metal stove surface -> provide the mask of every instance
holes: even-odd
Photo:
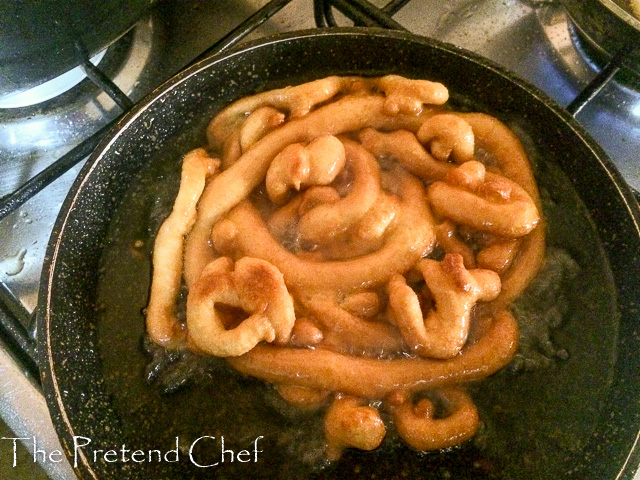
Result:
[[[562,105],[567,106],[596,74],[578,54],[571,40],[567,18],[560,6],[552,0],[412,0],[395,14],[393,18],[410,31],[442,40],[473,51],[510,69],[540,88]],[[194,0],[183,2],[161,1],[103,60],[115,83],[134,101],[141,99],[163,80],[174,74],[267,2],[255,0],[220,2]],[[40,105],[0,111],[0,197],[14,191],[23,182],[120,114],[117,104],[86,81],[61,96]],[[44,253],[52,227],[66,193],[81,168],[79,164],[0,222],[0,279],[30,312],[35,309]],[[611,81],[576,117],[605,149],[630,185],[640,191],[640,93]],[[60,448],[36,382],[29,378],[10,352],[0,343],[0,414],[29,450],[33,450],[33,437],[38,436],[38,446],[50,451]],[[245,39],[250,40],[274,33],[315,27],[312,0],[294,0]],[[42,461],[39,457],[39,463],[51,478],[64,479],[75,478],[67,462]],[[382,7],[388,2],[377,0],[372,4]],[[349,24],[342,16],[335,15],[340,23]]]

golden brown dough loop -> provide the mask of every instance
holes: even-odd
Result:
[[[486,151],[498,165],[501,174],[520,185],[539,206],[539,195],[536,183],[528,157],[518,137],[509,127],[493,116],[480,113],[455,113],[470,124],[473,130],[476,145]]]
[[[442,418],[434,418],[436,408],[433,402],[427,398],[420,399],[414,406],[410,396],[404,392],[396,392],[390,396],[389,401],[395,426],[400,437],[412,448],[419,451],[425,451],[442,449],[457,445],[474,436],[479,426],[479,417],[475,406],[470,396],[461,389],[449,388],[437,392],[446,406],[446,416]]]
[[[309,113],[315,106],[324,102],[351,86],[351,81],[349,77],[329,77],[317,80],[296,86],[292,87],[285,87],[281,95],[276,99],[276,103],[283,102],[283,107],[288,108],[290,117],[294,118],[303,116]]]
[[[381,193],[380,176],[379,166],[374,156],[355,142],[344,139],[344,146],[348,161],[348,166],[352,172],[353,179],[350,191],[345,197],[334,203],[323,203],[307,211],[300,219],[298,226],[300,238],[307,245],[321,245],[342,234],[363,218]]]
[[[223,170],[227,169],[231,165],[242,155],[242,148],[240,144],[240,132],[236,131],[228,137],[225,143],[222,147],[221,161],[221,165]]]
[[[426,104],[443,105],[448,97],[448,90],[443,85],[423,80],[411,80],[397,76],[390,76],[379,78],[345,77],[332,76],[302,84],[268,91],[239,99],[228,106],[212,119],[207,128],[207,136],[210,147],[218,148],[225,143],[230,132],[237,131],[249,114],[262,107],[269,106],[289,114],[290,119],[305,116],[318,106],[341,94],[357,97],[369,96],[376,90],[391,89],[392,99],[387,101],[390,114],[398,113],[394,105],[398,102],[409,107],[399,110],[415,117],[418,103],[422,109],[427,111]],[[420,124],[411,119],[403,128],[414,124],[416,131]],[[398,119],[406,122],[407,119]]]
[[[472,248],[461,239],[457,233],[455,224],[449,220],[445,220],[436,226],[436,235],[439,246],[447,253],[454,253],[462,256],[466,268],[476,268],[476,260]]]
[[[347,396],[339,396],[332,403],[326,413],[324,426],[325,436],[327,442],[326,455],[329,460],[336,461],[341,457],[344,450],[348,448],[355,448],[367,451],[373,450],[381,444],[386,434],[386,428],[377,409],[366,405],[359,399]]]
[[[398,215],[386,238],[384,246],[376,252],[349,260],[321,262],[310,261],[299,258],[281,246],[269,232],[260,215],[249,202],[242,202],[227,215],[227,219],[234,223],[237,232],[234,238],[229,240],[228,245],[215,245],[216,249],[227,255],[239,256],[246,255],[264,259],[275,265],[283,272],[287,285],[295,289],[297,294],[304,295],[308,292],[330,291],[347,293],[354,290],[384,284],[393,272],[403,272],[409,269],[422,257],[431,251],[434,243],[433,220],[424,198],[424,191],[420,182],[409,174],[398,169],[397,173],[402,189],[402,200]]]
[[[461,165],[447,174],[446,180],[434,182],[428,189],[429,202],[437,215],[450,219],[457,223],[467,225],[479,230],[510,238],[522,237],[532,231],[540,221],[540,215],[533,200],[518,184],[498,175],[484,172],[484,168],[480,162],[470,161]],[[460,172],[469,173],[471,170],[476,177],[468,183],[459,181]]]
[[[226,253],[234,251],[236,247],[234,242],[238,232],[236,224],[229,220],[223,219],[217,223],[212,231],[211,238],[212,244],[217,246],[224,245],[224,248],[218,248],[219,252]]]
[[[446,162],[450,159],[458,163],[463,163],[474,159],[474,135],[471,126],[463,119],[455,114],[447,113],[433,115],[425,121],[416,134],[417,139],[424,145],[428,145],[432,155],[442,162]]]
[[[381,192],[372,206],[353,227],[340,235],[336,234],[333,238],[323,239],[322,245],[307,242],[301,245],[292,240],[292,236],[299,241],[297,226],[299,218],[295,218],[295,224],[284,224],[288,212],[284,211],[295,199],[277,211],[268,220],[269,229],[276,237],[292,245],[297,245],[301,248],[311,248],[313,255],[317,261],[338,261],[366,255],[379,250],[384,245],[386,232],[392,225],[401,206],[400,200],[395,196]],[[311,208],[321,203],[330,204],[335,203],[341,198],[335,189],[331,187],[311,187],[301,196],[305,197],[297,211],[302,215]],[[285,232],[289,235],[283,236],[280,232]],[[317,189],[313,194],[311,189]],[[328,189],[322,192],[318,189]],[[300,256],[302,251],[297,251]]]
[[[300,197],[301,201],[297,210],[297,214],[298,218],[296,222],[304,215],[311,210],[319,205],[328,204],[333,204],[339,201],[341,197],[337,190],[333,187],[329,186],[314,186],[307,189]]]
[[[295,118],[305,115],[316,105],[330,99],[342,91],[346,84],[350,84],[349,79],[332,76],[295,86],[271,90],[240,99],[225,108],[213,118],[207,129],[208,143],[213,147],[225,144],[228,133],[237,129],[245,120],[248,114],[262,107],[269,106],[279,110],[289,112],[290,116]]]
[[[388,195],[382,192],[370,210],[369,209],[358,224],[353,235],[357,239],[364,242],[376,242],[382,239],[387,229],[392,223],[396,216],[400,207],[400,200],[394,195]]]
[[[363,146],[378,158],[391,157],[403,165],[413,174],[425,180],[434,180],[443,179],[452,166],[439,161],[424,149],[413,133],[407,130],[398,130],[388,133],[381,132],[372,128],[368,128],[360,132],[359,138]]]
[[[318,185],[327,185],[331,183],[344,166],[346,158],[344,146],[338,138],[331,135],[324,135],[313,140],[307,145],[300,143],[292,144],[284,148],[273,160],[267,172],[265,181],[268,197],[274,204],[281,205],[287,201],[289,190],[292,188],[299,191],[303,186]]]
[[[397,113],[412,114],[419,114],[422,110],[425,104],[443,105],[448,99],[448,89],[442,84],[425,80],[416,80],[410,79],[396,75],[387,75],[380,78],[378,82],[379,88],[384,91],[386,98],[384,108],[387,113],[392,115]]]
[[[299,195],[294,196],[290,201],[281,207],[274,211],[267,221],[268,228],[272,235],[290,250],[297,253],[300,246],[298,231],[298,224],[300,217],[310,210],[318,205],[325,203],[334,203],[340,200],[340,195],[333,187],[327,186],[314,186],[309,188]],[[215,226],[214,231],[219,227]]]
[[[205,267],[201,277],[190,290],[187,301],[187,323],[189,342],[196,347],[197,351],[220,357],[237,356],[246,353],[262,341],[284,343],[288,342],[295,319],[293,301],[287,290],[280,272],[274,266],[263,260],[247,257],[242,258],[234,264],[230,258],[220,257]],[[234,328],[227,329],[218,311],[220,305],[239,308],[251,315]]]
[[[500,310],[507,307],[523,292],[533,279],[539,270],[545,259],[545,231],[543,225],[539,224],[531,233],[523,237],[515,257],[512,261],[511,266],[501,275],[502,281],[502,290],[498,298],[491,303],[493,310]]]
[[[293,143],[308,142],[317,137],[328,134],[337,135],[346,132],[358,131],[364,127],[417,129],[424,120],[423,115],[387,115],[383,110],[384,98],[376,95],[346,96],[313,111],[304,117],[293,119],[266,135],[229,167],[209,183],[202,194],[196,222],[186,241],[185,250],[184,277],[189,286],[196,281],[205,265],[215,257],[208,243],[212,227],[221,217],[249,195],[254,188],[263,180],[273,158],[288,145]]]
[[[250,114],[242,125],[239,132],[239,142],[243,153],[267,133],[283,124],[285,120],[285,114],[272,107],[266,106],[257,109]]]
[[[183,160],[180,187],[171,213],[163,223],[156,237],[153,255],[153,275],[149,302],[146,313],[146,325],[149,336],[155,343],[173,348],[185,338],[182,326],[175,316],[174,308],[180,288],[183,262],[184,238],[192,228],[196,218],[196,206],[208,178],[213,175],[219,166],[219,160],[210,158],[205,149],[199,148],[188,153]]]
[[[307,411],[316,410],[323,406],[331,395],[331,392],[317,390],[292,384],[282,384],[274,386],[279,394],[284,400],[300,409]]]
[[[407,344],[412,351],[424,357],[448,359],[457,355],[466,343],[470,326],[471,308],[479,301],[489,301],[495,299],[500,291],[500,278],[494,271],[475,269],[470,271],[464,268],[462,256],[448,253],[442,262],[429,259],[421,260],[420,265],[424,279],[435,302],[434,308],[424,318],[418,296],[407,284],[404,278],[399,273],[392,276],[387,286],[390,311]]]
[[[270,165],[266,175],[265,182],[270,201],[277,205],[282,205],[289,199],[289,189],[300,190],[303,180],[308,177],[310,168],[307,147],[302,143],[296,143],[287,146],[274,158]]]
[[[432,388],[439,388],[482,379],[496,372],[508,364],[516,351],[518,338],[517,322],[506,309],[496,314],[484,335],[475,343],[466,345],[458,356],[447,360],[416,358],[377,359],[351,356],[320,348],[314,350],[285,348],[268,345],[260,345],[244,355],[227,359],[231,366],[242,373],[275,383],[293,383],[317,389],[346,393],[363,398],[381,398],[397,390],[402,390],[413,393]]]
[[[324,337],[323,333],[313,320],[307,317],[298,317],[293,327],[290,342],[291,345],[295,347],[312,347],[321,343]]]
[[[349,294],[340,302],[340,306],[353,315],[363,318],[372,318],[380,312],[381,304],[380,298],[378,294],[372,291],[364,291]]]
[[[494,159],[503,175],[520,185],[529,195],[541,212],[542,210],[537,185],[526,153],[517,135],[507,126],[495,117],[480,113],[457,113],[471,125],[475,136],[476,145],[490,154]],[[535,276],[544,260],[545,252],[545,231],[542,217],[536,228],[530,233],[524,237],[511,267],[506,270],[502,277],[503,290],[497,300],[493,302],[495,308],[499,310],[506,307],[522,292]]]
[[[498,238],[483,247],[476,255],[478,266],[480,268],[489,269],[501,274],[507,270],[513,262],[515,257],[522,242],[522,238],[514,239],[500,239]]]
[[[403,341],[397,329],[387,323],[361,318],[349,312],[339,305],[338,301],[330,294],[317,294],[301,300],[304,305],[314,316],[322,326],[323,332],[323,347],[339,352],[354,355],[377,356],[393,354],[402,350]]]

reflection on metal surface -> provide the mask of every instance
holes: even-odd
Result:
[[[83,80],[86,76],[81,67],[79,66],[71,70],[38,86],[25,91],[12,93],[5,95],[0,98],[0,108],[21,108],[37,104],[51,99],[58,96],[74,87]],[[106,53],[106,49],[89,59],[94,65],[98,65]]]
[[[544,7],[537,10],[537,15],[543,30],[553,50],[556,51],[563,66],[569,70],[570,74],[581,83],[586,84],[593,75],[593,69],[589,67],[577,50],[569,30],[569,18],[565,11],[561,9],[550,7]]]
[[[637,157],[640,150],[640,91],[628,86],[624,72],[616,75],[576,116],[594,138],[605,150],[630,185],[636,190],[640,190],[640,162]],[[537,10],[537,16],[550,48],[559,58],[554,67],[559,71],[563,71],[560,83],[550,83],[541,87],[564,106],[568,105],[591,80],[597,75],[599,67],[580,47],[580,41],[572,31],[572,27],[567,14],[560,8],[553,6],[547,6]]]
[[[509,69],[538,87],[562,106],[568,106],[597,73],[585,60],[577,49],[571,37],[568,17],[558,2],[523,0],[457,0],[448,2],[411,2],[394,17],[413,32],[446,41],[475,52]],[[615,80],[607,84],[601,92],[581,110],[577,118],[606,151],[625,179],[634,188],[640,191],[640,162],[637,157],[640,150],[640,119],[637,114],[640,103],[640,93]]]

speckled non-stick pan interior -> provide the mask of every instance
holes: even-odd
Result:
[[[342,29],[304,32],[271,38],[205,61],[178,76],[139,105],[105,139],[83,169],[62,210],[48,250],[41,294],[38,339],[44,389],[57,430],[80,478],[355,478],[516,478],[520,480],[549,478],[609,479],[630,477],[639,460],[634,447],[640,426],[640,241],[638,205],[614,168],[573,119],[532,88],[488,62],[457,48],[403,33],[365,29]],[[304,469],[312,448],[295,437],[300,430],[318,428],[312,420],[284,415],[260,382],[237,377],[215,362],[197,367],[196,380],[171,391],[145,379],[152,356],[144,347],[144,316],[150,278],[150,254],[156,227],[169,209],[179,181],[179,160],[187,150],[205,143],[204,128],[213,114],[232,100],[253,92],[336,74],[378,75],[390,72],[442,82],[450,88],[455,108],[485,111],[501,118],[521,134],[535,167],[545,205],[551,251],[564,251],[579,268],[562,291],[562,321],[553,328],[551,338],[539,339],[541,357],[552,355],[541,345],[548,340],[564,353],[536,369],[511,368],[471,388],[483,419],[483,428],[477,440],[446,452],[419,454],[398,446],[372,453],[348,453],[337,466],[320,471]],[[186,460],[193,441],[204,436],[242,441],[263,436],[259,461],[201,468]],[[180,461],[104,461],[104,450],[158,449],[165,453],[175,448],[178,436]],[[527,306],[548,313],[554,301]],[[87,445],[74,450],[74,442]]]

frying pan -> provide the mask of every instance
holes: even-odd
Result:
[[[71,462],[80,478],[232,478],[561,478],[600,479],[631,478],[640,461],[637,444],[640,425],[640,311],[640,210],[628,187],[602,151],[567,113],[532,87],[484,59],[447,44],[399,32],[374,29],[342,28],[299,32],[264,39],[221,56],[211,57],[175,77],[134,108],[101,143],[84,167],[65,202],[51,238],[43,274],[38,330],[42,383],[56,429]],[[235,375],[217,361],[171,356],[145,345],[143,310],[147,301],[153,238],[177,191],[181,156],[191,148],[205,144],[204,128],[213,114],[234,99],[253,92],[336,74],[379,75],[390,72],[442,82],[449,87],[454,107],[496,114],[520,134],[533,162],[545,203],[550,251],[563,251],[579,269],[551,302],[543,295],[526,308],[535,310],[545,302],[553,308],[538,312],[543,320],[560,312],[562,321],[555,325],[549,338],[563,354],[556,357],[539,348],[540,368],[508,369],[477,385],[470,385],[483,419],[483,428],[475,441],[448,451],[420,455],[391,442],[385,452],[348,452],[336,466],[318,471],[305,463],[318,447],[305,442],[301,433],[318,427],[314,420],[285,413],[261,382]],[[248,450],[260,436],[258,463],[230,463],[207,468],[196,467],[187,454],[194,443],[212,448],[193,451],[202,466],[214,453],[222,436]],[[177,448],[178,463],[171,457],[138,463],[112,456],[104,460],[104,450],[156,450],[166,453]],[[174,381],[157,381],[158,369]],[[87,445],[74,451],[74,442]]]

